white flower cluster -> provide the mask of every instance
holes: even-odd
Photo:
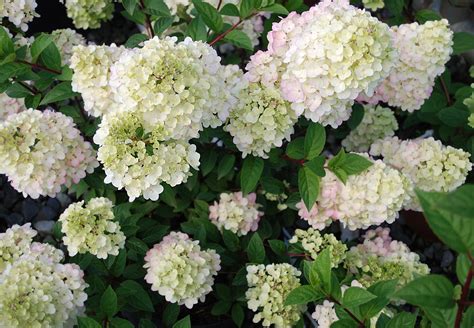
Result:
[[[336,238],[333,234],[322,234],[317,230],[311,227],[306,230],[296,229],[293,237],[289,241],[290,244],[295,244],[299,243],[306,252],[315,260],[322,251],[326,249],[330,249],[331,259],[331,266],[336,267],[344,260],[347,249],[347,246]]]
[[[365,229],[373,225],[379,225],[384,222],[391,223],[396,219],[406,198],[409,187],[409,182],[400,172],[390,167],[380,160],[374,160],[372,166],[365,171],[357,175],[350,175],[344,185],[331,171],[326,170],[326,176],[321,179],[321,189],[317,200],[309,213],[302,201],[297,204],[300,217],[306,220],[314,228],[320,230],[335,220],[340,221],[349,230]]]
[[[9,115],[15,114],[20,112],[26,110],[26,109],[23,98],[11,98],[5,93],[0,93],[0,122],[5,121]]]
[[[385,163],[397,169],[407,177],[412,182],[412,186],[408,190],[410,196],[404,204],[404,208],[417,211],[421,211],[420,205],[414,192],[414,188],[418,188],[425,191],[433,191],[448,192],[453,190],[463,184],[469,171],[473,168],[470,159],[470,154],[461,149],[457,149],[450,146],[445,146],[439,141],[432,138],[408,140],[401,140],[396,137],[392,137],[377,141],[372,146],[370,152],[373,156],[382,156]]]
[[[77,46],[73,48],[73,52],[70,61],[70,66],[73,71],[72,82],[72,87],[74,91],[81,93],[84,103],[84,109],[91,115],[97,117],[116,111],[118,106],[113,101],[112,91],[109,85],[110,73],[110,69],[113,64],[126,49],[123,47],[118,47],[113,44],[110,46],[98,46],[94,45],[84,46]]]
[[[80,45],[85,45],[86,41],[84,37],[80,34],[75,31],[75,30],[67,28],[68,29],[62,29],[54,30],[51,34],[53,42],[54,42],[61,54],[62,62],[65,65],[70,65],[71,56],[72,56],[74,47]]]
[[[7,175],[13,187],[25,196],[37,198],[41,195],[47,195],[53,198],[61,189],[64,184],[68,187],[73,183],[77,183],[86,176],[86,172],[90,173],[99,165],[95,157],[95,152],[90,144],[84,141],[78,130],[70,117],[47,109],[43,111],[30,109],[8,116],[6,121],[0,123],[0,173]]]
[[[364,7],[372,11],[376,11],[376,10],[384,8],[385,6],[384,0],[362,0],[363,4]]]
[[[105,259],[110,255],[118,256],[119,250],[123,248],[125,243],[125,236],[121,230],[119,223],[114,220],[114,215],[112,210],[113,204],[109,199],[100,197],[98,198],[92,198],[84,208],[84,201],[77,202],[70,205],[61,215],[59,219],[61,223],[61,229],[64,234],[63,241],[67,248],[70,256],[74,256],[78,253],[82,254],[88,252],[96,256],[100,259]]]
[[[230,112],[229,120],[224,129],[232,135],[234,143],[241,152],[244,158],[249,154],[265,158],[268,158],[268,152],[274,147],[281,147],[285,140],[290,140],[290,136],[294,131],[293,127],[297,120],[295,112],[290,108],[290,104],[283,99],[278,90],[273,87],[264,85],[260,83],[248,83],[246,88],[241,91],[239,97],[239,102]]]
[[[319,328],[330,328],[333,323],[339,320],[339,319],[334,309],[335,305],[332,301],[324,300],[322,304],[315,305],[315,310],[312,315],[312,318],[316,320]]]
[[[145,42],[142,48],[128,49],[112,47],[76,47],[71,61],[74,72],[73,83],[74,89],[84,94],[87,109],[95,111],[94,115],[105,114],[93,140],[99,145],[98,159],[103,163],[106,174],[106,183],[111,183],[119,189],[125,188],[131,201],[142,195],[147,199],[157,200],[163,189],[162,182],[173,186],[186,182],[192,168],[197,169],[199,165],[199,156],[194,145],[189,144],[189,139],[197,137],[204,127],[215,127],[221,125],[237,99],[233,93],[234,83],[239,83],[241,74],[236,66],[226,68],[220,64],[220,59],[214,49],[201,42],[195,42],[188,38],[178,44],[175,37],[167,37],[163,39],[154,38]]]
[[[390,229],[378,227],[377,229],[367,231],[364,237],[363,243],[351,248],[347,254],[346,258],[345,265],[357,278],[363,285],[367,287],[379,281],[395,279],[398,279],[398,285],[402,286],[414,279],[416,276],[428,274],[430,270],[426,264],[421,263],[418,254],[411,252],[407,245],[402,242],[394,240],[389,236]]]
[[[247,305],[249,309],[256,313],[253,318],[254,323],[261,322],[261,326],[268,327],[273,325],[277,328],[289,328],[294,326],[299,321],[301,313],[306,310],[306,305],[295,305],[285,306],[284,303],[286,298],[291,291],[300,286],[299,277],[302,273],[288,263],[280,263],[282,264],[256,265],[247,265],[247,282],[249,288],[246,293]]]
[[[472,93],[469,98],[464,99],[463,103],[468,109],[470,113],[470,115],[468,118],[468,125],[472,128],[474,128],[474,83],[471,84]],[[470,70],[470,74],[471,78],[474,78],[474,66],[471,66]]]
[[[260,81],[265,84],[277,85],[284,99],[288,100],[296,113],[321,124],[336,127],[349,118],[353,102],[360,92],[364,91],[371,95],[379,83],[388,76],[396,57],[396,52],[392,45],[388,26],[374,18],[369,13],[350,5],[348,0],[325,0],[300,15],[294,12],[278,23],[274,23],[272,31],[268,35],[269,44],[267,52],[257,52],[247,67],[253,82]]]
[[[144,267],[148,270],[145,279],[151,285],[151,289],[157,292],[166,298],[166,301],[183,305],[190,309],[199,301],[204,302],[206,296],[212,289],[214,282],[214,277],[220,269],[220,256],[213,250],[200,250],[199,241],[194,241],[186,234],[179,232],[172,232],[164,237],[162,241],[147,252]]]
[[[0,3],[0,21],[2,18],[6,18],[17,27],[24,31],[28,31],[28,23],[32,21],[34,18],[39,16],[35,11],[37,5],[36,0],[2,0]]]
[[[166,183],[173,187],[186,181],[191,174],[191,168],[197,169],[199,165],[199,155],[196,151],[196,146],[181,140],[172,140],[162,141],[160,126],[142,136],[137,131],[143,130],[144,120],[135,113],[123,113],[119,115],[109,116],[101,122],[99,129],[94,137],[94,141],[99,144],[98,159],[103,164],[106,175],[105,183],[111,183],[119,189],[125,188],[131,202],[142,194],[145,199],[157,200],[163,189],[162,182]]]
[[[256,203],[256,193],[251,193],[246,196],[243,196],[242,192],[236,192],[234,193],[221,193],[220,196],[219,202],[214,202],[214,205],[209,205],[209,218],[213,224],[217,226],[220,231],[224,229],[229,230],[240,236],[245,235],[251,231],[256,231],[258,228],[258,224],[263,214],[263,213],[257,210],[262,205]]]
[[[113,0],[60,0],[61,3],[65,4],[67,12],[67,16],[73,20],[73,23],[76,28],[87,29],[91,28],[92,29],[99,28],[102,22],[112,19],[114,8]]]
[[[449,59],[452,52],[453,34],[446,19],[435,21],[428,21],[421,25],[414,23],[391,27],[395,46],[399,53],[399,59],[387,79],[385,79],[377,89],[373,97],[367,97],[363,95],[358,99],[372,103],[382,101],[406,111],[412,112],[419,109],[426,99],[430,97],[437,76],[441,75],[445,69],[445,64]]]
[[[364,115],[360,124],[353,130],[349,134],[342,142],[342,146],[348,151],[361,152],[365,152],[369,151],[371,144],[377,140],[393,136],[398,128],[398,124],[393,111],[391,109],[380,106],[374,106],[368,105],[364,107]]]
[[[87,286],[83,279],[83,273],[77,264],[61,264],[63,253],[59,250],[47,244],[32,242],[32,238],[36,235],[35,231],[28,224],[21,226],[16,225],[0,235],[0,326],[13,328],[26,327],[71,327],[75,324],[77,316],[82,314],[87,295],[84,291]]]

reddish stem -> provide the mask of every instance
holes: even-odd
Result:
[[[256,13],[254,13],[244,19],[239,19],[239,21],[232,25],[229,29],[225,31],[210,42],[209,45],[212,46],[214,45],[221,40],[228,34],[235,29],[244,21],[256,15]]]
[[[154,37],[154,33],[153,28],[151,22],[150,16],[146,13],[144,12],[145,16],[145,28],[150,39]],[[140,0],[140,6],[143,12],[144,11],[145,11],[145,4],[143,0]]]
[[[303,165],[305,161],[304,160],[300,160],[294,159],[285,154],[281,156],[282,159],[292,162],[294,162],[300,165]]]
[[[452,105],[452,101],[450,96],[446,85],[444,80],[442,76],[440,76],[440,83],[442,87],[443,91],[447,101],[448,105]]]
[[[29,62],[22,60],[18,60],[17,62],[25,64],[30,66],[33,68],[49,72],[55,74],[61,74],[61,72],[53,69],[51,69],[41,65]]]
[[[472,262],[473,260],[471,255],[469,253],[469,257],[471,261],[471,266],[467,275],[466,280],[463,286],[460,300],[458,302],[458,308],[456,316],[454,328],[459,328],[461,325],[462,318],[463,314],[466,304],[469,304],[468,299],[471,283],[473,279],[474,275],[474,266]]]

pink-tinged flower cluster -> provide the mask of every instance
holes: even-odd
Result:
[[[326,170],[326,176],[321,179],[319,197],[309,212],[303,202],[297,204],[300,217],[306,220],[313,228],[321,230],[333,221],[339,221],[349,230],[365,229],[373,225],[378,225],[384,222],[392,223],[397,217],[407,196],[407,191],[409,187],[409,182],[401,173],[385,164],[380,160],[376,160],[367,170],[357,175],[350,175],[344,185],[331,171]]]
[[[408,178],[412,185],[408,188],[408,197],[403,207],[410,210],[421,211],[421,207],[414,192],[414,187],[426,191],[450,192],[463,184],[472,166],[470,159],[471,154],[461,149],[457,149],[450,146],[444,146],[440,141],[433,138],[406,140],[401,140],[396,137],[381,139],[371,146],[370,153],[374,156],[382,156],[385,163],[397,169]]]
[[[214,283],[214,277],[220,269],[220,256],[212,249],[202,251],[199,245],[199,241],[194,241],[186,234],[179,232],[172,232],[164,237],[162,241],[147,252],[144,268],[148,269],[145,279],[150,285],[153,291],[157,291],[160,295],[164,296],[168,302],[184,305],[190,309],[199,301],[204,302],[206,295],[212,291],[212,287]]]
[[[85,142],[79,131],[71,118],[60,113],[49,110],[41,111],[31,109],[8,116],[7,120],[0,123],[0,173],[6,174],[13,187],[25,196],[37,198],[41,195],[47,195],[53,198],[60,190],[63,185],[69,186],[73,183],[77,183],[86,176],[86,172],[90,173],[99,165],[95,157],[95,152],[89,142]]]
[[[6,93],[0,93],[0,122],[6,120],[9,115],[15,114],[20,112],[26,110],[26,108],[24,104],[24,100],[21,98],[13,98],[9,97]]]
[[[300,15],[294,12],[279,22],[273,24],[272,30],[268,35],[269,44],[267,52],[259,52],[253,56],[247,68],[253,82],[277,84],[283,98],[291,103],[292,108],[296,113],[321,124],[336,127],[349,118],[354,99],[363,91],[371,95],[379,83],[388,76],[396,57],[396,52],[392,45],[388,26],[374,18],[369,13],[350,5],[348,0],[325,0]]]
[[[435,78],[443,73],[446,63],[449,59],[452,52],[453,34],[446,19],[435,21],[429,21],[421,25],[414,23],[392,27],[392,34],[395,46],[399,53],[399,59],[387,79],[382,82],[371,98],[363,94],[357,99],[374,104],[383,101],[392,106],[399,107],[403,110],[411,112],[420,109],[421,105],[430,97],[435,83]]]
[[[367,231],[364,237],[364,242],[351,248],[346,257],[345,265],[356,277],[364,286],[369,286],[379,281],[394,279],[398,279],[399,287],[413,280],[417,275],[424,275],[429,273],[429,267],[425,264],[421,263],[418,254],[411,252],[407,245],[402,242],[394,240],[389,235],[391,229],[379,227],[377,229]]]
[[[61,251],[48,244],[32,242],[32,238],[36,235],[35,231],[28,224],[21,226],[16,225],[0,235],[0,327],[71,327],[75,325],[77,316],[84,313],[84,302],[88,299],[85,290],[87,286],[83,278],[84,274],[77,264],[60,264],[64,256]]]
[[[263,214],[263,213],[257,210],[261,205],[256,203],[256,194],[251,192],[248,196],[243,196],[242,192],[237,192],[233,193],[222,193],[220,196],[219,202],[214,202],[214,205],[209,206],[209,218],[213,224],[217,226],[220,231],[224,229],[229,230],[240,236],[245,235],[251,231],[256,231],[258,228],[258,224]]]

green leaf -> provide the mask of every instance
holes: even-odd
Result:
[[[220,11],[221,14],[226,16],[230,16],[239,17],[240,15],[239,10],[237,6],[231,3],[228,3],[224,5]]]
[[[454,324],[457,310],[457,306],[447,309],[441,309],[425,307],[424,306],[423,311],[426,316],[432,323],[431,328],[437,328],[454,327]]]
[[[52,39],[51,35],[45,34],[43,33],[36,37],[30,48],[31,55],[33,63],[34,62],[36,62],[39,57],[44,50],[52,43]]]
[[[48,68],[56,70],[61,71],[61,67],[62,65],[61,60],[61,56],[59,51],[55,44],[52,41],[41,53],[39,57],[40,57],[41,62]]]
[[[324,177],[326,173],[324,167],[326,160],[325,156],[321,155],[305,163],[304,166],[309,168],[316,174],[321,177]]]
[[[218,165],[217,171],[218,175],[218,179],[221,179],[227,175],[234,167],[235,161],[236,159],[234,155],[228,154],[227,153],[221,160]]]
[[[78,327],[81,328],[100,328],[102,327],[98,322],[91,318],[87,317],[79,317],[77,318],[78,322]]]
[[[269,6],[267,6],[261,9],[261,11],[268,12],[276,14],[284,15],[288,15],[289,13],[287,9],[283,6],[280,4],[276,3]]]
[[[418,189],[416,192],[426,218],[430,227],[437,236],[447,245],[459,253],[465,253],[474,250],[474,202],[472,202],[472,197],[474,190],[474,185],[464,185],[452,193],[446,194],[435,192],[425,192]],[[457,208],[458,204],[461,207]]]
[[[155,324],[149,319],[145,319],[141,318],[139,322],[138,328],[156,328]]]
[[[463,315],[461,324],[461,328],[470,328],[474,327],[474,306],[471,305]]]
[[[311,271],[316,273],[320,284],[327,293],[330,293],[332,285],[331,282],[332,277],[331,272],[330,250],[331,249],[327,248],[321,252],[316,259],[312,265]]]
[[[206,42],[207,38],[207,29],[203,19],[202,19],[200,15],[197,15],[191,22],[188,26],[186,33],[192,39],[196,41],[201,41]]]
[[[117,296],[115,292],[110,285],[108,287],[102,295],[100,301],[100,308],[103,313],[107,315],[108,318],[112,318],[117,312],[118,311],[117,304]]]
[[[138,0],[122,0],[122,3],[126,11],[131,15],[133,15],[138,2]]]
[[[110,321],[110,327],[113,328],[134,328],[134,325],[130,322],[127,320],[120,318],[115,317],[117,318],[112,318]]]
[[[406,312],[402,312],[395,315],[388,323],[386,327],[387,328],[411,328],[415,327],[416,321],[417,316],[414,314]]]
[[[167,303],[164,311],[162,317],[163,322],[166,327],[168,327],[175,323],[179,315],[180,311],[180,307],[178,304],[174,303]]]
[[[310,160],[316,157],[320,154],[324,147],[326,139],[326,135],[325,128],[321,124],[317,123],[311,123],[307,129],[304,141],[304,153],[306,160]]]
[[[363,304],[368,302],[376,298],[377,296],[371,293],[365,289],[358,287],[349,287],[344,293],[342,301],[342,304],[346,307],[356,307]]]
[[[193,3],[197,11],[202,17],[207,26],[209,26],[213,31],[217,32],[221,31],[223,27],[223,20],[220,14],[215,7],[210,4],[206,2],[202,2],[201,0],[192,0]]]
[[[318,197],[319,193],[320,185],[319,187],[320,177],[309,167],[303,166],[305,167],[300,168],[298,172],[298,184],[299,192],[305,205],[308,210],[311,210]]]
[[[303,159],[305,155],[304,150],[304,145],[305,139],[301,137],[293,140],[287,145],[286,151],[286,155],[291,158],[294,159],[299,160]]]
[[[248,244],[247,249],[247,254],[248,258],[251,263],[263,263],[265,259],[265,249],[262,241],[258,233],[254,233]]]
[[[423,9],[418,11],[417,11],[415,15],[416,20],[421,24],[422,24],[428,21],[433,21],[440,20],[442,17],[436,12],[432,10],[427,9]]]
[[[450,308],[454,306],[454,288],[451,282],[446,277],[439,275],[435,275],[434,274],[417,278],[404,286],[394,294],[394,298],[402,299],[413,305],[437,308]]]
[[[358,104],[354,104],[353,109],[351,116],[347,122],[347,124],[351,130],[353,130],[362,122],[364,115],[364,108],[362,105]]]
[[[147,40],[148,40],[148,38],[145,34],[141,33],[136,33],[138,34],[133,34],[133,35],[129,37],[125,44],[125,47],[129,48],[133,48],[137,47],[143,42]]]
[[[216,293],[217,298],[224,300],[231,301],[232,301],[232,292],[230,288],[227,285],[223,284],[216,284],[214,288]]]
[[[248,50],[253,50],[253,45],[251,40],[247,34],[240,30],[233,30],[227,34],[224,39],[229,42],[240,48],[242,48]]]
[[[458,55],[471,50],[474,49],[474,34],[469,33],[465,32],[455,32],[453,38],[453,55]]]
[[[71,98],[72,98],[78,94],[72,91],[71,82],[61,82],[48,92],[41,102],[40,105],[45,105],[50,103],[57,102]]]
[[[357,323],[354,320],[350,319],[341,319],[331,324],[330,328],[355,328],[359,327]]]
[[[262,0],[242,0],[240,4],[240,18],[245,19],[253,13],[259,9],[262,3]]]
[[[222,235],[224,243],[228,249],[232,252],[238,251],[240,247],[240,243],[239,239],[237,235],[231,231],[226,229],[222,229]]]
[[[231,315],[233,321],[237,326],[239,328],[241,327],[244,320],[245,315],[241,305],[240,305],[237,303],[235,303],[232,307]]]
[[[392,14],[396,15],[396,16],[401,14],[403,10],[404,4],[404,0],[391,0],[385,2],[386,7]]]
[[[398,284],[398,280],[397,279],[393,279],[391,280],[387,280],[378,282],[374,284],[367,288],[368,291],[373,294],[380,297],[390,298],[396,290],[396,288]]]
[[[245,195],[253,191],[257,185],[260,178],[262,174],[264,167],[264,161],[260,158],[252,156],[249,156],[244,160],[240,176],[240,182],[242,191]]]
[[[268,240],[270,247],[275,254],[279,256],[285,256],[287,251],[286,243],[281,240],[275,239],[272,240]]]
[[[218,316],[226,314],[231,308],[232,304],[232,302],[224,300],[218,300],[214,305],[211,310],[211,314],[215,316]]]
[[[38,107],[41,100],[41,94],[37,94],[35,95],[30,95],[26,97],[25,98],[24,100],[26,108],[31,108],[35,109]]]
[[[121,276],[125,268],[127,259],[126,256],[127,254],[125,249],[121,249],[112,266],[109,271],[111,272],[113,276],[117,277]]]
[[[155,34],[159,36],[160,35],[164,32],[171,26],[174,21],[174,17],[161,17],[155,22],[154,26],[154,30]]]
[[[356,175],[366,170],[373,165],[373,162],[365,157],[357,154],[351,153],[347,153],[344,158],[336,167],[343,170],[348,175]]]
[[[437,115],[440,120],[445,124],[451,127],[460,127],[466,125],[470,114],[468,111],[461,108],[454,106],[450,106],[452,107],[444,108],[439,111]]]
[[[285,306],[296,305],[305,305],[310,302],[314,302],[319,300],[325,297],[323,293],[317,290],[313,287],[309,285],[303,285],[305,286],[300,286],[292,290],[288,295],[285,300],[284,304]]]
[[[117,293],[122,297],[126,297],[129,304],[138,310],[150,312],[154,312],[154,307],[150,297],[146,290],[138,283],[132,280],[126,280],[119,285],[121,286],[117,289]]]
[[[164,16],[167,17],[171,16],[171,13],[168,7],[164,1],[165,0],[144,0],[147,12],[153,15],[160,17]]]
[[[457,258],[456,265],[456,273],[459,281],[461,285],[464,285],[466,281],[467,275],[472,265],[471,262],[466,254],[459,254]],[[474,290],[474,280],[471,284],[470,288]]]
[[[12,98],[24,98],[30,95],[33,95],[31,91],[21,84],[17,82],[15,82],[8,87],[6,91],[5,91],[8,96]]]
[[[189,315],[184,318],[180,320],[173,325],[173,328],[191,328],[191,322],[190,317]]]
[[[11,56],[15,52],[13,40],[10,37],[6,30],[3,26],[0,26],[0,58],[2,61],[7,58]]]

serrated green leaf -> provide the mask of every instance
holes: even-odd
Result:
[[[288,15],[289,13],[287,9],[282,5],[277,3],[272,4],[261,9],[261,11],[268,12],[276,14],[284,15]]]
[[[230,3],[228,3],[224,5],[220,11],[221,14],[227,16],[239,17],[240,14],[239,11],[238,7],[234,4]]]
[[[249,156],[244,160],[240,176],[240,182],[242,191],[245,195],[253,191],[257,185],[260,178],[263,172],[264,166],[264,161],[260,158],[252,156]]]
[[[317,301],[325,297],[323,293],[317,290],[313,287],[309,285],[303,285],[305,286],[300,286],[291,291],[286,298],[284,304],[285,306],[296,305],[305,305],[308,303]]]
[[[240,48],[251,50],[254,48],[251,40],[247,34],[240,30],[233,30],[227,34],[224,39],[229,42]]]
[[[236,159],[234,155],[228,154],[227,153],[220,161],[217,169],[218,179],[221,179],[227,175],[234,167],[235,161]]]
[[[160,35],[164,32],[172,25],[174,21],[174,17],[159,17],[154,24],[154,31],[155,35]]]
[[[45,34],[43,33],[36,37],[30,48],[31,57],[33,62],[36,62],[39,57],[44,50],[53,42],[52,39],[51,35]]]
[[[118,310],[117,305],[117,296],[115,292],[112,288],[113,287],[109,286],[102,295],[100,301],[100,308],[103,313],[109,318],[111,318],[116,314]]]
[[[87,317],[78,317],[77,319],[79,328],[100,328],[102,327],[98,322],[91,318]]]
[[[344,293],[342,300],[342,301],[343,306],[350,308],[352,307],[356,307],[368,302],[378,297],[365,289],[358,287],[349,287]]]
[[[216,32],[220,32],[223,27],[223,20],[220,14],[215,7],[208,3],[200,0],[193,0],[193,3],[198,13],[200,14],[206,25]]]
[[[320,185],[319,187],[320,178],[311,168],[303,166],[305,167],[300,168],[298,172],[298,186],[299,192],[305,205],[308,210],[311,210],[318,197],[319,193]]]
[[[134,48],[138,46],[143,42],[147,40],[148,40],[148,38],[145,34],[141,33],[136,33],[138,34],[133,34],[133,35],[129,37],[125,44],[125,47],[130,48]]]
[[[427,307],[447,309],[454,306],[454,288],[451,282],[446,277],[439,275],[435,275],[434,274],[417,278],[404,286],[394,294],[395,298],[401,299],[413,305]]]
[[[326,135],[325,128],[321,124],[317,123],[311,123],[307,129],[304,141],[304,152],[306,160],[310,160],[316,157],[320,154],[324,147],[326,139]]]
[[[465,32],[455,32],[453,38],[453,55],[458,55],[471,50],[474,49],[474,34],[469,33]]]
[[[47,93],[41,102],[40,105],[45,105],[51,103],[57,102],[71,98],[72,98],[78,94],[73,91],[72,92],[71,82],[62,82],[57,85]]]
[[[305,138],[300,137],[293,140],[287,145],[286,151],[286,155],[291,158],[293,159],[300,160],[304,158],[304,146]]]
[[[189,315],[184,318],[176,322],[173,326],[173,328],[191,328],[191,322],[190,317]]]
[[[262,241],[258,233],[254,233],[248,244],[247,249],[247,254],[248,258],[251,263],[263,263],[263,262],[265,258],[265,249]]]

